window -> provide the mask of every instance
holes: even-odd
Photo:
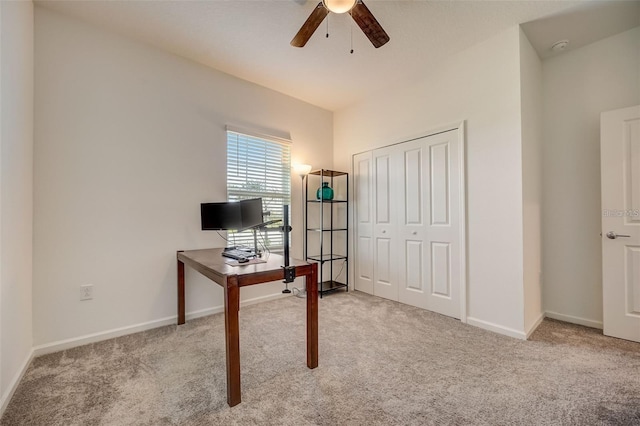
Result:
[[[263,209],[266,213],[263,220],[268,221],[283,218],[283,205],[290,205],[290,143],[267,137],[260,137],[227,130],[227,197],[229,201],[253,198],[262,198]],[[277,250],[283,248],[283,235],[278,228],[262,232],[262,236],[258,238],[258,243],[269,250]],[[235,245],[245,245],[253,247],[253,232],[248,231],[228,235],[230,240]],[[283,226],[281,222],[270,227],[276,228]]]

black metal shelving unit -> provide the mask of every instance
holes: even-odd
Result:
[[[310,172],[306,179],[305,194],[305,260],[319,263],[318,273],[319,277],[318,289],[321,299],[324,294],[340,289],[348,290],[348,253],[349,181],[348,173],[330,170],[323,169]],[[322,187],[322,182],[329,182],[329,186],[334,189],[334,199],[329,200],[317,199],[316,194],[316,188]],[[320,243],[310,242],[310,237],[314,233],[318,233]],[[309,227],[310,215],[315,215],[315,222],[318,226]],[[342,218],[337,218],[337,209],[344,209]],[[342,260],[344,268],[338,268],[333,265]],[[344,282],[337,281],[344,271]],[[339,191],[335,190],[337,184],[339,184]],[[312,194],[309,194],[310,185],[312,189]],[[329,278],[325,279],[328,271]],[[339,239],[337,233],[341,234]]]

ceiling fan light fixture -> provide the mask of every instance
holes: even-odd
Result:
[[[382,27],[362,0],[320,0],[298,32],[291,41],[291,45],[295,47],[303,47],[330,12],[337,13],[349,13],[351,17],[376,49],[386,44],[390,39]]]
[[[356,4],[358,0],[322,0],[325,7],[331,12],[339,14],[349,12]]]

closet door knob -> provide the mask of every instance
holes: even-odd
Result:
[[[622,237],[626,238],[630,238],[630,235],[626,235],[616,234],[615,232],[611,231],[610,231],[606,233],[607,238],[612,239],[620,238]]]
[[[412,234],[413,235],[417,235],[417,231],[413,231]]]
[[[385,234],[386,232],[386,230],[382,230],[382,233]]]

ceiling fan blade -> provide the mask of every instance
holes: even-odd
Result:
[[[364,3],[360,0],[357,3],[349,12],[351,16],[367,37],[371,41],[375,48],[379,48],[388,42],[390,38]]]
[[[325,18],[329,12],[320,1],[312,12],[290,43],[293,47],[303,47],[308,41],[318,27]]]

